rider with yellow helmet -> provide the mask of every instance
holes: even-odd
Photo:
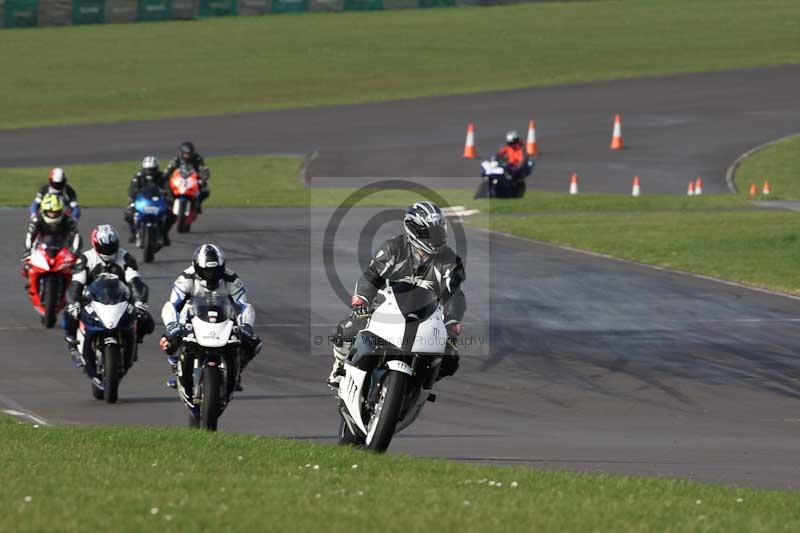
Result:
[[[37,214],[30,220],[25,240],[25,250],[23,256],[23,261],[27,259],[37,238],[47,235],[54,235],[62,237],[66,245],[76,254],[80,252],[82,243],[77,224],[73,218],[65,215],[65,206],[62,198],[59,194],[49,193],[43,196]]]

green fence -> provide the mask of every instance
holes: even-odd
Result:
[[[73,0],[72,9],[72,24],[96,24],[105,22],[105,0]]]
[[[138,21],[150,21],[169,20],[171,17],[171,0],[139,0],[138,5]]]
[[[424,8],[503,4],[519,1],[548,1],[544,0],[0,0],[0,28],[15,28],[56,25],[115,23],[141,21],[160,21],[204,17],[335,11],[350,10],[368,10]]]
[[[237,0],[201,0],[199,12],[199,15],[203,17],[211,16],[215,16],[238,15],[238,5]]]
[[[5,0],[4,5],[4,14],[3,18],[5,27],[9,28],[28,27],[32,27],[38,25],[38,18],[39,0]]]

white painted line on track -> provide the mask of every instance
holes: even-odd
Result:
[[[797,136],[799,133],[795,133],[773,140],[753,148],[740,155],[727,169],[725,178],[728,187],[734,194],[738,194],[734,179],[735,179],[735,174],[742,162],[749,157],[762,150],[791,137]]]
[[[26,409],[14,400],[5,396],[0,393],[0,403],[3,403],[9,409],[4,409],[3,412],[10,415],[26,419],[40,425],[47,426],[51,425],[45,419]]]
[[[576,253],[609,260],[654,270],[713,282],[741,289],[800,301],[800,296],[790,294],[731,281],[710,276],[666,267],[643,263],[606,254],[540,240],[528,238],[471,225],[470,228],[483,233],[499,235],[508,238]]]

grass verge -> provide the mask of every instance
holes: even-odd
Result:
[[[740,209],[726,211],[701,211],[677,213],[673,211],[614,213],[603,212],[587,213],[571,213],[560,216],[533,214],[477,219],[474,223],[502,232],[594,251],[646,263],[688,271],[794,294],[800,294],[800,284],[795,273],[800,260],[800,216],[796,212]]]
[[[755,183],[760,194],[764,180],[769,181],[772,190],[773,198],[785,198],[796,199],[800,198],[800,134],[778,142],[761,150],[746,158],[737,170],[735,177],[737,187],[741,194],[748,194],[750,185]]]
[[[774,491],[741,489],[673,480],[547,472],[529,469],[466,465],[453,462],[373,455],[350,449],[303,442],[220,433],[213,434],[185,429],[34,427],[0,415],[0,478],[4,487],[0,495],[0,531],[149,531],[153,530],[186,531],[429,531],[433,523],[437,531],[680,531],[796,531],[800,526],[800,510],[794,494]]]
[[[708,0],[701,2],[686,0],[549,2],[502,7],[223,18],[184,22],[41,28],[0,32],[0,128],[40,125],[173,117],[426,96],[653,75],[792,63],[800,61],[798,26],[800,4],[794,0]],[[494,29],[502,28],[502,38],[486,37]],[[515,56],[509,69],[508,53]]]

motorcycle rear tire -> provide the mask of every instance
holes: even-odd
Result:
[[[180,214],[179,212],[177,223],[177,229],[178,233],[186,233],[186,225],[187,227],[186,221],[187,217],[183,208],[184,203],[181,203]]]
[[[389,371],[385,379],[380,385],[383,389],[375,409],[378,413],[372,415],[378,417],[374,431],[365,440],[365,448],[378,453],[384,453],[388,448],[395,431],[403,401],[408,375],[395,371]]]
[[[143,244],[143,259],[145,263],[153,262],[155,251],[155,241],[154,228],[150,226],[145,228],[144,227]]]
[[[202,385],[202,398],[200,408],[200,427],[212,431],[216,431],[220,412],[221,400],[220,402],[221,376],[220,370],[216,367],[207,366],[203,368]]]
[[[364,438],[351,432],[349,427],[343,417],[340,414],[340,418],[338,432],[338,444],[342,446],[351,446],[360,447],[364,445]]]
[[[120,379],[120,364],[121,360],[120,347],[118,344],[106,344],[103,349],[103,388],[103,398],[108,403],[116,403],[118,396],[118,390]]]
[[[44,324],[46,328],[53,328],[57,319],[57,308],[59,300],[58,281],[53,275],[48,275],[44,281],[45,285],[43,290],[42,301],[45,310],[44,319]]]

